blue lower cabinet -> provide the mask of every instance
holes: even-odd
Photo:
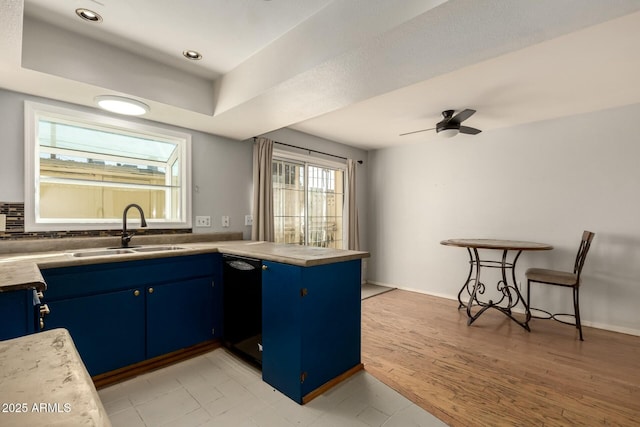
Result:
[[[60,327],[68,329],[90,375],[96,375],[145,360],[145,300],[142,288],[138,288],[115,292],[49,302],[50,313],[45,320],[47,330]]]
[[[302,280],[302,272],[300,267],[263,261],[262,284],[262,374],[263,380],[300,404],[302,397],[300,378],[302,371],[302,362],[300,353],[302,337],[300,284]]]
[[[60,327],[68,329],[91,376],[100,374],[216,338],[221,337],[222,323],[222,306],[221,257],[219,253],[59,268],[41,271],[48,286],[44,299],[51,311],[45,319],[45,330]]]
[[[147,357],[150,358],[184,348],[212,339],[215,333],[214,320],[214,313],[212,309],[213,289],[211,278],[201,278],[188,281],[155,286],[146,288],[147,307],[146,312],[147,336]]]
[[[34,304],[33,290],[30,289],[0,293],[0,340],[10,339],[36,332],[38,318]]]
[[[352,261],[309,267],[301,267],[265,261],[262,279],[263,287],[262,360],[263,380],[300,404],[306,395],[361,363],[361,305],[360,294],[361,260]]]

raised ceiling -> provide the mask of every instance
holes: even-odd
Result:
[[[91,107],[95,96],[104,94],[129,95],[152,106],[148,119],[242,140],[285,127],[368,149],[435,139],[435,131],[399,137],[400,133],[434,126],[444,109],[474,108],[479,112],[465,123],[484,131],[640,102],[640,57],[637,46],[640,35],[640,3],[636,0],[538,0],[534,2],[503,0],[334,0],[191,0],[183,3],[169,0],[77,0],[73,1],[7,0],[0,7],[0,87]],[[80,7],[97,11],[104,21],[96,24],[81,21],[73,11]],[[198,50],[204,56],[201,61],[188,61],[181,56],[184,49]]]

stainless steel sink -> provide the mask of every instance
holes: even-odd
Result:
[[[124,254],[129,254],[136,253],[131,249],[118,248],[116,249],[88,250],[85,250],[78,252],[71,253],[73,257],[89,257],[102,256]]]
[[[140,247],[131,249],[135,252],[150,252],[171,251],[184,249],[183,247],[175,246],[144,246]]]
[[[85,257],[108,256],[125,254],[129,254],[153,252],[159,252],[179,250],[184,249],[183,247],[166,245],[164,246],[143,246],[127,248],[117,248],[95,249],[82,250],[71,254],[74,257]]]

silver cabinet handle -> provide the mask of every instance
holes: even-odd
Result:
[[[42,304],[39,310],[40,312],[40,316],[42,317],[46,315],[50,314],[50,309],[47,304]]]
[[[39,325],[41,331],[45,328],[44,316],[50,314],[50,309],[47,304],[44,304],[40,306],[39,311]]]

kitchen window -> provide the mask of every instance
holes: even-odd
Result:
[[[42,104],[25,102],[25,160],[25,231],[81,230],[86,229],[118,229],[122,227],[122,212],[129,203],[136,203],[142,207],[149,226],[153,228],[191,228],[190,135],[106,116]]]
[[[344,225],[343,216],[344,212],[345,166],[331,162],[319,162],[315,159],[308,159],[278,152],[274,154],[272,169],[275,242],[334,248],[344,248]]]

